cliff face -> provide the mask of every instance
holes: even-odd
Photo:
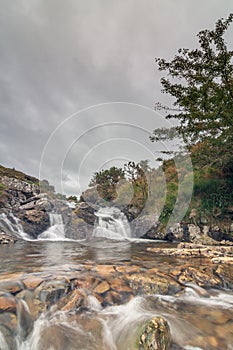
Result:
[[[90,237],[93,229],[93,225],[95,220],[94,211],[90,211],[83,203],[78,203],[75,208],[71,209],[65,200],[58,199],[53,187],[49,185],[47,181],[39,187],[39,180],[35,178],[18,171],[0,166],[0,231],[7,233],[12,233],[9,227],[6,223],[7,221],[15,227],[14,216],[25,232],[32,238],[37,238],[39,234],[48,229],[50,225],[49,215],[52,211],[61,214],[65,228],[66,238],[81,239]],[[40,192],[46,187],[47,191]]]
[[[49,227],[49,217],[47,212],[48,206],[48,201],[44,193],[40,195],[39,180],[35,178],[18,171],[0,166],[0,213],[3,213],[12,219],[9,215],[11,212],[19,219],[24,231],[33,237],[35,237]]]

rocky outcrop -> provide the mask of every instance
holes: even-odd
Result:
[[[47,212],[43,210],[39,210],[34,209],[30,210],[23,210],[18,212],[18,217],[20,220],[24,231],[28,234],[33,238],[35,238],[49,227],[50,223],[49,222],[49,216]]]
[[[18,210],[21,204],[22,203],[26,201],[30,198],[39,194],[40,190],[39,191],[39,186],[33,183],[29,183],[25,181],[14,178],[6,177],[8,176],[4,176],[0,178],[1,183],[5,186],[5,191],[7,192],[8,196],[8,203],[10,207],[16,210]]]
[[[1,231],[0,234],[0,244],[4,244],[15,243],[17,240],[17,238],[7,234],[5,232]]]
[[[159,255],[164,255],[175,256],[183,258],[191,257],[208,258],[214,263],[224,263],[233,264],[233,243],[231,242],[227,245],[210,246],[199,244],[185,243],[181,243],[175,248],[150,248],[152,247],[147,248],[148,251],[153,252]],[[226,244],[226,242],[223,243]]]

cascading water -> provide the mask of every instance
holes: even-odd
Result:
[[[122,240],[131,238],[131,232],[129,223],[125,214],[121,212],[118,208],[110,207],[105,207],[107,208],[102,208],[95,214],[97,217],[92,237],[104,237],[109,239]]]
[[[63,219],[61,214],[53,213],[49,213],[50,227],[45,231],[41,233],[38,237],[39,240],[53,240],[55,241],[60,240],[64,240],[66,239],[65,234]]]
[[[9,213],[8,216],[4,213],[0,214],[0,229],[7,233],[12,233],[17,235],[24,239],[28,239],[28,235],[23,231],[23,228],[19,221],[20,220],[16,217],[15,217],[13,213]]]

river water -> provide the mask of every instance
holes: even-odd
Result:
[[[147,293],[144,286],[133,295],[127,298],[127,289],[123,289],[122,284],[115,288],[115,295],[119,291],[123,299],[111,305],[102,301],[91,292],[86,294],[85,307],[68,310],[56,308],[59,301],[38,316],[34,321],[27,333],[22,331],[22,324],[15,332],[15,338],[12,344],[7,343],[7,339],[1,331],[1,314],[0,318],[0,350],[136,350],[135,341],[138,327],[144,322],[157,315],[164,317],[170,326],[173,344],[172,350],[214,350],[233,350],[233,292],[228,289],[204,289],[191,282],[182,287],[182,291],[162,293],[154,292]],[[185,265],[198,269],[209,266],[209,262],[199,258],[186,260],[165,256],[158,256],[146,249],[150,247],[171,247],[169,243],[133,239],[129,230],[125,230],[119,222],[119,218],[103,220],[103,216],[99,215],[99,221],[105,228],[101,238],[101,228],[97,223],[92,239],[76,241],[67,240],[64,236],[64,232],[59,218],[54,217],[50,229],[37,240],[22,240],[13,245],[0,245],[0,282],[18,279],[28,280],[38,278],[48,281],[55,278],[72,279],[71,275],[76,275],[84,271],[86,282],[90,273],[90,280],[95,282],[95,277],[103,266],[102,281],[107,281],[112,289],[114,285],[114,278],[115,272],[107,272],[113,268],[123,278],[132,271],[136,271],[141,278],[146,277],[149,271],[156,273],[169,275],[173,271],[181,271]],[[125,239],[109,239],[108,228],[120,226],[117,231],[121,231]],[[29,308],[25,302],[21,308]]]
[[[208,297],[199,290],[191,285],[186,287],[183,295],[139,295],[122,305],[102,307],[97,299],[90,297],[88,315],[92,320],[101,320],[103,327],[102,340],[94,339],[95,331],[90,329],[87,333],[77,316],[72,318],[70,314],[54,313],[44,314],[34,323],[34,327],[27,339],[18,343],[17,349],[22,350],[64,350],[59,344],[65,344],[67,350],[76,349],[90,350],[95,349],[122,350],[135,349],[131,345],[130,335],[132,335],[137,323],[156,315],[161,315],[165,317],[170,325],[175,345],[172,349],[210,349],[229,350],[233,349],[233,293],[228,290],[208,290]],[[159,257],[147,251],[147,247],[161,246],[168,245],[164,243],[146,242],[137,241],[133,242],[113,241],[105,239],[96,239],[91,241],[71,242],[61,242],[39,241],[32,242],[24,241],[11,245],[0,246],[1,265],[0,274],[1,279],[9,278],[12,273],[22,273],[26,276],[32,274],[43,275],[71,272],[82,266],[106,265],[117,266],[139,266],[145,269],[156,268],[166,272],[175,267],[179,268],[185,261],[169,257]],[[51,340],[50,336],[46,335],[41,344],[41,334],[50,328],[58,327],[59,341]],[[201,260],[197,259],[192,262],[194,267],[204,263]],[[1,350],[7,350],[2,346]]]

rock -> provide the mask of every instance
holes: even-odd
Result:
[[[86,203],[84,202],[80,202],[82,203],[78,203],[75,210],[74,209],[74,214],[78,216],[77,217],[82,219],[88,224],[93,226],[96,218],[94,214],[95,210],[94,208],[90,206]]]
[[[139,334],[138,339],[136,343],[136,349],[141,350],[167,350],[171,349],[172,342],[171,341],[171,335],[169,326],[167,322],[164,318],[157,316],[148,321],[145,325],[143,325],[139,331]]]
[[[24,279],[23,278],[23,282],[27,289],[32,290],[33,290],[39,286],[43,281],[43,279],[41,277],[33,276],[30,275]]]
[[[83,307],[87,307],[87,295],[82,291],[75,289],[76,290],[71,291],[68,295],[60,299],[60,300],[58,304],[58,309],[59,309],[63,311],[69,311],[74,310],[75,312],[78,308]]]
[[[232,257],[233,255],[233,246],[206,246],[201,244],[185,243],[181,243],[176,247],[178,248],[164,248],[166,249],[158,248],[154,248],[148,247],[147,250],[155,253],[159,255],[177,256],[185,258],[186,257],[203,257],[208,258],[225,257],[227,256]],[[230,263],[230,259],[225,259],[228,260]],[[224,259],[222,259],[222,262],[224,262]]]
[[[184,239],[184,235],[185,229],[184,231],[184,226],[179,223],[174,224],[171,228],[170,226],[169,232],[172,238],[172,240],[179,241],[185,240]]]
[[[44,211],[40,210],[36,210],[35,209],[31,210],[23,210],[18,213],[18,217],[20,218],[24,231],[34,238],[37,238],[38,235],[44,231],[50,226],[49,217],[48,213]]]
[[[157,274],[158,275],[152,274],[148,275],[142,274],[138,273],[140,274],[133,274],[127,277],[128,282],[134,293],[134,294],[138,295],[143,294],[141,295],[163,294],[161,295],[170,294],[168,295],[175,294],[183,289],[182,288],[181,285],[168,276],[164,276]]]
[[[131,229],[135,236],[137,237],[141,237],[147,239],[156,239],[158,240],[165,239],[166,234],[163,234],[165,233],[159,231],[159,228],[158,217],[154,215],[141,215],[143,216],[136,217],[131,223]]]
[[[227,264],[233,264],[233,257],[219,257],[215,258],[212,258],[211,261],[216,264],[222,263]]]
[[[17,308],[17,304],[16,300],[11,294],[3,292],[0,292],[0,313],[3,312],[11,312],[16,313]]]
[[[129,285],[124,279],[118,278],[112,278],[108,280],[109,284],[110,284],[111,288],[112,289],[120,293],[129,293],[133,294],[133,290],[132,289]]]
[[[30,196],[39,194],[39,186],[33,183],[31,183],[21,180],[18,179],[5,176],[1,177],[1,182],[6,186],[8,190],[17,191]]]
[[[96,268],[97,273],[103,276],[108,276],[113,274],[116,273],[115,268],[114,270],[114,266],[110,265],[97,265]]]
[[[98,284],[96,288],[95,286],[94,292],[100,294],[102,294],[106,292],[110,289],[110,287],[107,281],[102,281],[99,285]]]
[[[1,233],[0,231],[0,244],[6,244],[13,243],[17,242],[18,239],[16,237],[12,236],[9,235],[2,231]]]
[[[0,281],[0,288],[1,290],[5,290],[9,293],[14,294],[19,292],[23,290],[24,289],[24,285],[23,284],[21,281],[14,280],[12,281]]]
[[[42,302],[51,305],[55,303],[62,297],[66,295],[69,291],[70,287],[69,283],[65,280],[64,279],[62,280],[58,280],[46,281],[41,284],[36,288],[35,292],[35,296]]]

